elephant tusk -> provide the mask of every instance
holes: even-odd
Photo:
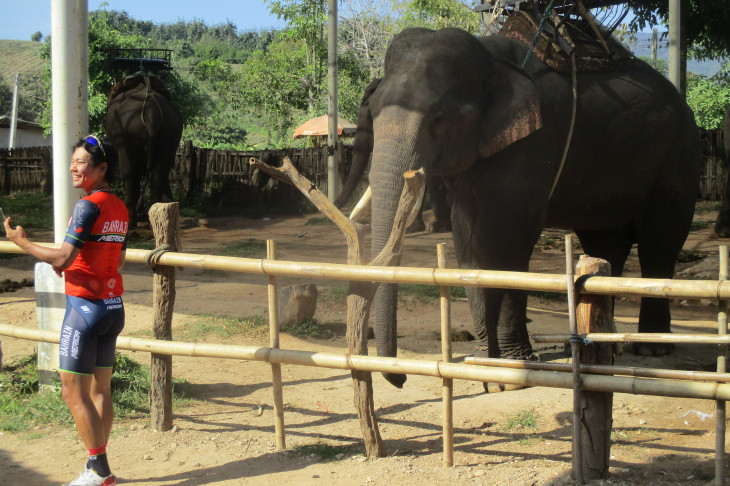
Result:
[[[411,212],[408,217],[407,223],[406,224],[406,228],[412,225],[420,213],[420,209],[423,202],[424,196],[425,194],[426,184],[422,184],[420,190],[418,198]]]
[[[349,219],[354,222],[359,222],[365,219],[370,216],[371,208],[372,190],[369,185],[367,189],[350,214]]]

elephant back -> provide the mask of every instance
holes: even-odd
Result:
[[[160,78],[156,76],[147,74],[141,72],[137,72],[124,78],[112,86],[108,101],[109,104],[115,98],[123,93],[136,89],[139,87],[144,87],[149,83],[149,89],[156,92],[171,101],[172,101],[172,96]]]

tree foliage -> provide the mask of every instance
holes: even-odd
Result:
[[[697,125],[708,130],[714,130],[722,128],[725,114],[730,106],[730,63],[726,62],[721,71],[712,77],[694,76],[688,76],[687,91],[687,103],[694,112]]]
[[[685,29],[688,46],[693,46],[695,50],[695,56],[701,58],[730,57],[730,7],[727,0],[682,0],[682,7],[685,11]],[[629,6],[633,9],[635,16],[630,25],[631,30],[637,31],[668,22],[668,2],[664,0],[629,0]]]

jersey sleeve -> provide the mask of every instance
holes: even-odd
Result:
[[[77,248],[81,249],[87,240],[94,224],[99,217],[100,211],[97,205],[90,201],[85,199],[81,199],[77,203],[75,207],[65,235],[64,241],[72,245]]]

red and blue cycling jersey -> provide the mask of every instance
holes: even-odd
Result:
[[[105,190],[98,190],[79,200],[75,207],[67,229],[64,241],[81,250],[72,264],[65,271],[65,294],[90,300],[111,298],[121,296],[123,292],[122,278],[118,271],[118,262],[121,251],[126,250],[126,239],[128,224],[128,212],[126,206],[117,196]]]

